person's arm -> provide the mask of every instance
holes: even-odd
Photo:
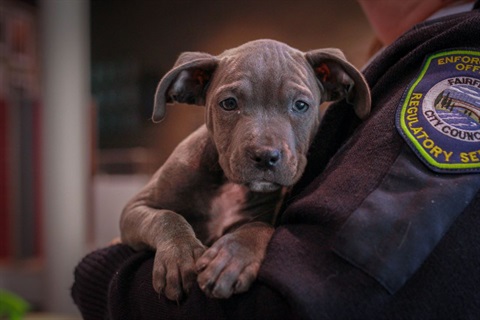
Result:
[[[158,295],[153,289],[151,277],[154,256],[153,252],[145,251],[136,252],[125,245],[119,244],[94,251],[88,255],[80,262],[75,271],[75,281],[72,291],[72,296],[84,319],[88,320],[109,319],[237,319],[295,319],[287,301],[278,293],[260,282],[254,284],[248,293],[236,295],[229,299],[210,299],[196,285],[185,300],[178,304]]]

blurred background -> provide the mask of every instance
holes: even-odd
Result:
[[[153,124],[150,119],[155,88],[162,75],[169,70],[181,51],[201,51],[218,54],[224,50],[254,39],[270,38],[282,41],[303,51],[324,47],[337,47],[342,49],[350,61],[360,69],[366,61],[374,35],[355,0],[243,0],[4,0],[0,0],[0,305],[4,302],[2,292],[15,295],[28,302],[31,311],[61,315],[63,319],[79,317],[70,297],[74,266],[90,251],[106,245],[119,234],[118,223],[122,207],[148,180],[150,175],[163,163],[178,142],[203,123],[203,108],[193,106],[169,106],[166,120],[159,124]],[[39,319],[40,313],[29,313],[29,318]]]

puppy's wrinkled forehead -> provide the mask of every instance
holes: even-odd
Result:
[[[221,79],[224,83],[246,78],[257,83],[269,83],[273,86],[280,85],[287,79],[294,81],[306,81],[310,78],[309,75],[310,70],[302,52],[282,43],[269,40],[259,40],[247,43],[239,47],[226,51],[219,56],[220,60],[219,70],[225,79]]]

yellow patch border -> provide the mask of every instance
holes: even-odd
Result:
[[[471,55],[480,57],[480,52],[471,50],[452,50],[438,53],[431,55],[426,61],[418,77],[408,90],[403,102],[400,115],[400,124],[402,132],[412,143],[417,151],[418,151],[426,162],[430,165],[437,168],[445,170],[461,170],[476,169],[480,168],[480,163],[442,163],[438,162],[425,150],[421,144],[410,131],[406,122],[406,114],[409,102],[416,87],[423,79],[429,68],[432,61],[443,56],[454,55]]]

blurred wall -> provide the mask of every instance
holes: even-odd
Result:
[[[90,148],[89,69],[84,67],[89,64],[89,9],[88,2],[78,1],[42,0],[40,4],[40,21],[41,35],[40,39],[42,75],[41,79],[43,108],[42,119],[42,191],[43,199],[45,288],[42,293],[46,310],[53,312],[69,314],[77,312],[68,290],[73,282],[73,269],[86,252],[86,233],[90,183],[89,158]]]
[[[286,42],[292,46],[305,50],[328,46],[335,46],[343,48],[354,64],[361,64],[365,57],[365,50],[371,38],[371,31],[356,0],[306,0],[302,1],[280,0],[246,0],[242,1],[226,0],[179,0],[175,1],[159,0],[116,1],[112,0],[92,0],[92,57],[93,61],[118,57],[141,57],[144,62],[154,68],[168,70],[180,52],[188,50],[198,50],[217,53],[250,40],[261,38],[272,38]]]

